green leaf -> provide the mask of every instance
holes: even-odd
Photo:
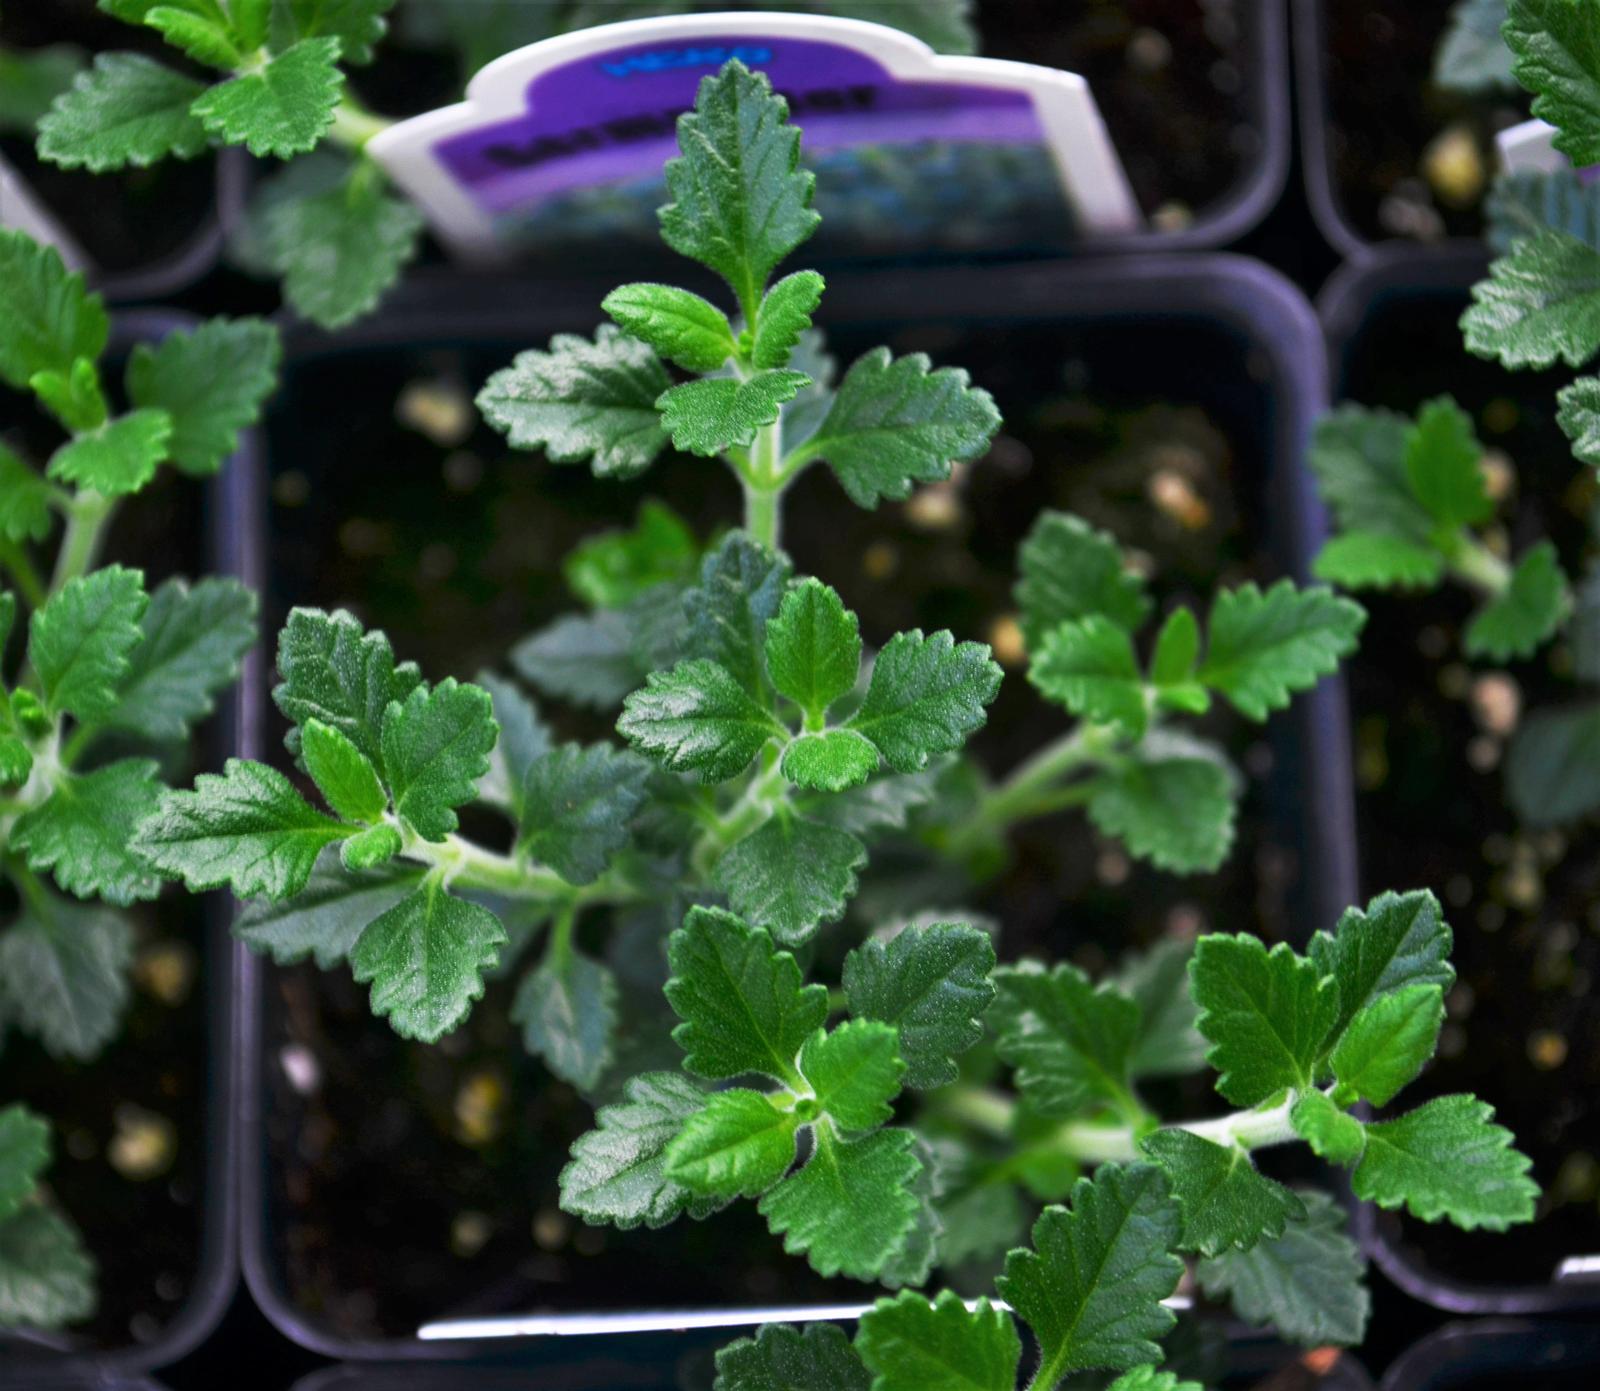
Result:
[[[725,377],[705,378],[671,387],[656,400],[663,427],[670,433],[675,449],[708,457],[751,445],[760,429],[777,421],[782,404],[792,399],[811,379],[804,374],[782,368],[758,372],[742,380]]]
[[[344,81],[338,66],[339,44],[336,38],[305,39],[269,57],[264,64],[206,90],[192,105],[192,111],[208,132],[231,144],[244,144],[253,155],[285,158],[312,150],[333,124]]]
[[[853,833],[781,811],[768,819],[761,827],[724,853],[713,870],[712,881],[726,896],[734,912],[770,932],[782,945],[797,945],[809,939],[820,924],[839,920],[857,889],[857,872],[867,864],[866,848]]]
[[[1220,593],[1212,605],[1208,623],[1208,651],[1197,678],[1225,696],[1245,717],[1263,721],[1270,712],[1288,707],[1293,692],[1306,690],[1337,669],[1339,660],[1353,651],[1367,615],[1360,605],[1321,586],[1298,590],[1292,581],[1281,580],[1264,593],[1253,583]]]
[[[1195,678],[1200,640],[1199,626],[1192,609],[1182,606],[1171,613],[1161,627],[1152,653],[1149,678],[1160,707],[1202,714],[1210,708],[1210,696]]]
[[[768,624],[765,636],[765,657],[770,680],[779,693],[798,704],[813,727],[820,724],[831,705],[854,688],[859,671],[862,647],[857,617],[846,609],[837,591],[813,578],[803,579],[785,594],[777,616]]]
[[[923,1295],[908,1290],[892,1300],[882,1299],[862,1316],[856,1344],[862,1358],[875,1376],[872,1391],[1015,1391],[1022,1347],[1011,1316],[982,1297],[970,1311],[959,1295],[946,1289],[932,1303]]]
[[[818,1031],[805,1042],[800,1055],[799,1069],[813,1091],[817,1107],[843,1131],[871,1130],[888,1122],[892,1115],[891,1102],[900,1090],[906,1068],[899,1055],[897,1029],[880,1021],[857,1019],[840,1024],[829,1033]]]
[[[1374,898],[1365,909],[1349,908],[1342,915],[1333,934],[1319,930],[1309,943],[1309,955],[1321,975],[1334,977],[1340,1006],[1324,1045],[1331,1049],[1358,1013],[1379,999],[1414,984],[1435,984],[1447,992],[1455,981],[1455,972],[1448,962],[1453,938],[1432,892],[1421,890],[1403,894],[1385,893]]]
[[[50,1129],[48,1124],[20,1103],[14,1103],[0,1110],[0,1221],[5,1220],[21,1208],[35,1190],[38,1179],[50,1163]]]
[[[1178,1249],[1214,1256],[1230,1248],[1248,1250],[1261,1239],[1281,1237],[1287,1222],[1306,1219],[1305,1205],[1293,1192],[1258,1172],[1245,1150],[1219,1145],[1182,1129],[1161,1129],[1141,1141],[1143,1151],[1166,1172],[1184,1217]]]
[[[801,131],[788,124],[788,104],[773,91],[765,73],[752,73],[735,58],[717,74],[700,80],[694,111],[678,118],[678,141],[682,156],[668,161],[663,172],[672,201],[659,211],[662,238],[671,248],[720,274],[733,290],[748,318],[754,323],[762,291],[773,269],[813,233],[820,219],[811,208],[815,177],[799,167]]]
[[[710,1095],[702,1110],[690,1116],[666,1148],[666,1173],[697,1195],[727,1199],[758,1197],[779,1182],[795,1162],[797,1122],[794,1112],[781,1109],[776,1098],[755,1090],[735,1089]]]
[[[1495,359],[1508,368],[1549,367],[1559,359],[1572,368],[1582,367],[1600,346],[1600,252],[1566,233],[1543,229],[1514,242],[1509,253],[1491,263],[1489,278],[1472,286],[1473,305],[1464,312],[1461,321],[1466,347],[1477,356]]]
[[[157,809],[139,828],[130,847],[135,854],[170,878],[180,878],[192,893],[230,886],[238,897],[289,898],[305,888],[322,848],[347,837],[353,829],[322,814],[305,801],[282,774],[265,764],[229,758],[223,775],[200,774],[192,792],[170,791],[163,794]]]
[[[370,823],[379,822],[388,808],[388,798],[371,763],[351,741],[333,727],[311,718],[302,728],[302,755],[307,769],[332,810],[343,820]]]
[[[1173,1252],[1182,1220],[1163,1173],[1152,1165],[1101,1165],[1093,1179],[1081,1178],[1072,1189],[1071,1208],[1048,1207],[1032,1228],[1035,1250],[1013,1250],[998,1283],[1001,1295],[1030,1327],[1040,1344],[1041,1364],[1034,1385],[1053,1386],[1067,1372],[1103,1367],[1122,1369],[1161,1359],[1158,1340],[1175,1324],[1174,1316],[1160,1303],[1176,1289],[1184,1264]]]
[[[1462,648],[1470,657],[1488,657],[1499,662],[1531,656],[1564,623],[1571,610],[1571,596],[1553,544],[1546,539],[1529,548],[1513,568],[1507,588],[1475,612],[1463,635]]]
[[[948,479],[953,463],[981,457],[1001,422],[990,393],[972,386],[965,370],[953,368],[933,370],[926,354],[914,353],[895,359],[884,346],[864,354],[848,370],[819,429],[798,451],[802,458],[826,460],[848,495],[858,506],[874,509],[881,498],[900,500],[909,496],[913,485]]]
[[[626,332],[648,344],[662,356],[693,374],[716,372],[738,348],[726,314],[699,295],[663,284],[633,283],[615,289],[602,300],[602,309]]]
[[[1438,550],[1402,537],[1374,532],[1354,532],[1332,538],[1326,542],[1313,561],[1312,573],[1317,579],[1351,588],[1379,587],[1430,588],[1438,583],[1444,572],[1444,557]]]
[[[787,367],[802,335],[812,326],[812,316],[818,307],[825,284],[822,276],[815,271],[805,270],[788,275],[768,289],[761,303],[751,342],[750,355],[752,364],[757,370]]]
[[[226,70],[244,67],[250,59],[239,47],[230,32],[234,27],[221,13],[215,17],[176,5],[161,4],[147,10],[143,22],[158,31],[166,41],[200,63]]]
[[[193,158],[211,144],[205,128],[190,108],[206,89],[203,84],[146,57],[133,53],[100,53],[91,69],[79,73],[70,89],[60,94],[38,124],[37,152],[42,160],[67,168],[84,168],[96,173],[133,166],[146,167],[166,157]]]
[[[129,845],[139,824],[155,810],[164,789],[157,776],[157,766],[152,760],[129,758],[81,775],[67,772],[60,773],[48,798],[19,817],[10,832],[11,849],[22,854],[31,869],[51,872],[58,886],[80,898],[100,898],[121,906],[158,896],[162,881],[133,852]]]
[[[1319,492],[1336,518],[1340,532],[1384,534],[1428,548],[1433,525],[1430,517],[1412,491],[1405,464],[1411,421],[1395,412],[1346,404],[1317,420],[1307,458],[1317,479]]]
[[[108,421],[94,429],[79,434],[55,451],[46,469],[49,478],[112,496],[132,494],[147,485],[166,456],[174,423],[164,410],[141,409]]]
[[[661,583],[691,581],[698,569],[702,554],[691,529],[676,513],[660,502],[650,500],[641,505],[635,525],[631,530],[609,531],[585,541],[568,554],[563,563],[563,574],[572,590],[589,605],[601,609],[627,604]]]
[[[246,903],[233,922],[233,935],[255,953],[270,955],[278,964],[289,965],[311,956],[319,968],[328,971],[344,961],[365,927],[416,890],[423,871],[414,869],[357,873],[341,866],[340,860],[330,852],[319,859],[303,890],[283,902],[257,901]]]
[[[1507,0],[1456,0],[1449,14],[1448,25],[1435,51],[1432,82],[1446,90],[1470,94],[1493,93],[1517,88],[1512,73],[1512,55],[1500,33],[1507,14]]]
[[[1407,434],[1404,459],[1405,473],[1413,493],[1440,529],[1447,533],[1486,522],[1494,514],[1494,504],[1488,495],[1480,465],[1483,451],[1476,437],[1471,417],[1446,395],[1425,403]]]
[[[51,505],[52,489],[17,455],[0,442],[0,538],[14,542],[39,541],[48,536],[52,525]]]
[[[1332,1163],[1348,1167],[1360,1157],[1365,1145],[1365,1131],[1362,1122],[1349,1115],[1321,1090],[1312,1090],[1299,1098],[1292,1109],[1291,1120],[1296,1133],[1308,1142],[1314,1153]]]
[[[860,1280],[875,1280],[916,1223],[919,1205],[911,1187],[921,1168],[914,1150],[915,1135],[905,1129],[883,1128],[854,1141],[840,1140],[829,1125],[814,1130],[815,1149],[808,1163],[765,1194],[758,1207],[774,1234],[784,1237],[784,1251],[791,1255],[806,1255],[814,1271],[826,1277],[842,1274]]]
[[[1321,1048],[1340,1012],[1340,988],[1311,962],[1298,956],[1287,944],[1279,943],[1270,952],[1260,940],[1246,935],[1212,934],[1199,940],[1190,968],[1192,996],[1201,1009],[1197,1028],[1211,1043],[1207,1061],[1218,1072],[1217,1091],[1236,1106],[1254,1107],[1288,1088],[1303,1089],[1312,1085]]]
[[[1366,1124],[1366,1147],[1353,1173],[1350,1186],[1357,1197],[1388,1209],[1406,1208],[1412,1215],[1430,1223],[1443,1218],[1464,1229],[1502,1231],[1514,1224],[1533,1220],[1539,1186],[1527,1175],[1532,1161],[1511,1146],[1513,1137],[1507,1129],[1492,1123],[1493,1107],[1467,1094],[1439,1097],[1394,1120]]]
[[[1327,1193],[1305,1190],[1300,1194],[1308,1213],[1305,1221],[1290,1222],[1281,1237],[1262,1241],[1247,1252],[1229,1251],[1198,1264],[1198,1279],[1207,1296],[1229,1295],[1236,1314],[1248,1323],[1269,1326],[1288,1341],[1307,1347],[1359,1345],[1364,1339],[1371,1300],[1363,1281],[1365,1262],[1354,1241],[1345,1233],[1345,1213]]]
[[[70,581],[31,617],[28,655],[40,682],[47,710],[50,714],[68,713],[90,723],[104,717],[117,707],[116,690],[131,670],[129,656],[143,636],[138,625],[148,603],[140,571],[110,566]]]
[[[405,701],[420,684],[420,673],[414,663],[396,664],[388,638],[381,632],[366,633],[356,619],[343,609],[329,614],[317,609],[293,608],[279,637],[277,663],[281,681],[271,693],[282,714],[298,727],[314,717],[342,732],[384,775],[385,769],[380,745],[385,713],[390,701]],[[286,740],[290,752],[298,755],[300,744],[298,728]]]
[[[1592,466],[1600,466],[1600,377],[1581,377],[1557,393],[1559,425],[1572,443],[1574,455],[1581,461]]]
[[[408,201],[388,193],[386,183],[367,167],[358,164],[348,176],[332,187],[287,191],[266,210],[261,221],[263,248],[268,265],[283,277],[284,297],[300,316],[328,330],[342,328],[372,310],[416,253],[424,223],[421,213]]]
[[[733,532],[703,558],[698,583],[683,595],[682,606],[689,627],[684,656],[713,660],[730,673],[750,696],[765,704],[768,698],[763,677],[767,625],[778,614],[790,583],[790,563],[742,532]]]
[[[21,232],[0,227],[0,318],[6,326],[0,337],[0,378],[19,390],[27,389],[31,378],[39,372],[69,373],[78,358],[97,360],[107,341],[109,322],[100,297],[87,292],[82,273],[68,273],[57,249],[40,245]]]
[[[1600,244],[1600,195],[1570,166],[1558,169],[1503,171],[1496,176],[1484,201],[1488,243],[1496,254],[1507,252],[1516,239],[1544,227],[1565,232],[1590,245]]]
[[[895,634],[880,652],[874,664],[866,698],[848,726],[871,741],[892,769],[901,773],[919,772],[933,755],[958,751],[969,735],[986,723],[986,708],[997,695],[1003,674],[984,643],[956,642],[947,630],[925,637],[920,628]]]
[[[665,1154],[669,1142],[681,1131],[686,1122],[706,1104],[706,1094],[693,1080],[675,1072],[654,1072],[630,1078],[623,1090],[624,1100],[598,1109],[595,1128],[579,1137],[572,1146],[572,1158],[560,1174],[561,1209],[593,1225],[611,1225],[625,1231],[643,1225],[656,1230],[686,1211],[699,1220],[721,1207],[721,1202],[696,1198],[689,1190],[667,1176]]]
[[[1506,763],[1506,787],[1509,801],[1521,820],[1532,826],[1555,825],[1587,815],[1600,806],[1600,706],[1586,704],[1570,709],[1535,710],[1521,721],[1510,743]]]
[[[1114,983],[1140,1006],[1139,1026],[1130,1059],[1130,1070],[1133,1077],[1187,1075],[1205,1066],[1206,1041],[1195,1026],[1199,1012],[1189,993],[1188,964],[1192,956],[1193,944],[1171,938],[1160,940],[1145,952],[1126,957]]]
[[[1330,1057],[1334,1075],[1349,1100],[1360,1099],[1382,1107],[1405,1086],[1414,1079],[1434,1052],[1445,1014],[1442,988],[1436,984],[1411,985],[1375,1000],[1358,1013],[1341,1036]]]
[[[1206,1391],[1200,1382],[1190,1380],[1180,1380],[1174,1372],[1159,1370],[1152,1365],[1142,1365],[1124,1373],[1111,1383],[1106,1391]]]
[[[54,44],[46,47],[23,50],[0,50],[0,129],[10,133],[27,133],[33,131],[54,100],[69,89],[84,65],[85,55],[71,44]]]
[[[887,942],[871,939],[846,956],[842,978],[852,1013],[859,1018],[879,1020],[897,1027],[899,1055],[906,1064],[905,1085],[926,1091],[957,1079],[956,1058],[983,1039],[982,1018],[995,998],[996,988],[990,977],[995,965],[995,950],[988,933],[962,923],[938,922],[908,926]]]
[[[1532,114],[1558,128],[1553,148],[1567,155],[1578,168],[1600,162],[1600,38],[1595,34],[1587,7],[1569,0],[1509,0],[1502,36],[1514,57],[1511,73],[1533,95]]]
[[[1122,760],[1095,778],[1086,811],[1091,822],[1102,833],[1120,839],[1132,854],[1174,873],[1210,872],[1222,864],[1233,843],[1239,779],[1220,753],[1209,745],[1168,731],[1155,730]]]
[[[403,840],[399,831],[391,824],[385,822],[368,826],[340,844],[340,861],[346,869],[354,871],[373,869],[393,859],[403,849]]]
[[[610,968],[575,950],[552,950],[545,960],[524,976],[512,1005],[511,1018],[520,1028],[527,1051],[543,1058],[554,1075],[586,1092],[596,1086],[612,1056],[612,1040],[618,1024],[618,987]]]
[[[491,672],[479,672],[475,682],[490,692],[492,714],[500,730],[500,736],[491,755],[491,771],[479,788],[480,799],[507,808],[519,819],[523,809],[523,795],[528,769],[551,748],[551,736],[532,701],[514,682],[500,678]]]
[[[70,372],[65,375],[49,371],[37,373],[30,379],[30,385],[38,401],[70,432],[92,434],[105,424],[108,412],[97,365],[85,357],[75,361]]]
[[[142,639],[130,654],[128,668],[118,687],[116,707],[103,719],[106,725],[153,740],[181,740],[192,725],[212,714],[215,694],[231,685],[238,677],[244,655],[255,644],[257,605],[254,594],[236,579],[211,576],[192,585],[179,578],[169,579],[155,590],[140,622]]]
[[[669,672],[651,672],[645,688],[628,695],[617,729],[637,750],[673,772],[694,772],[702,783],[711,784],[725,781],[741,773],[770,739],[785,733],[772,716],[752,699],[723,666],[709,660],[699,659],[679,663]]]
[[[489,772],[489,756],[498,736],[489,695],[484,689],[447,678],[431,689],[419,685],[403,702],[393,702],[385,713],[381,735],[382,763],[398,816],[426,840],[439,842],[455,831],[459,821],[453,809],[475,799],[477,782]]]
[[[805,798],[802,804],[807,815],[864,837],[870,837],[907,827],[912,812],[929,804],[936,793],[935,768],[917,774],[880,776],[859,787],[835,794]]]
[[[824,1023],[828,1010],[827,987],[815,984],[805,986],[793,956],[776,948],[767,933],[722,910],[694,906],[667,944],[672,977],[665,986],[666,998],[682,1021],[672,1035],[685,1052],[684,1067],[713,1081],[758,1072],[795,1088],[803,1084],[794,1062],[806,1040]]]
[[[1118,543],[1107,533],[1095,529],[1074,515],[1046,510],[1034,524],[1019,551],[1020,578],[1014,590],[1029,651],[1036,651],[1048,633],[1064,622],[1100,615],[1131,633],[1142,626],[1152,607],[1142,577],[1126,569]]]
[[[872,1378],[840,1327],[826,1323],[811,1323],[800,1329],[782,1325],[764,1325],[753,1338],[742,1339],[721,1349],[716,1355],[717,1379],[713,1391],[872,1391]]]
[[[1113,985],[1093,986],[1081,970],[1064,962],[1048,972],[1033,964],[1002,968],[994,974],[999,993],[992,1014],[999,1055],[1017,1070],[1017,1086],[1026,1102],[1040,1114],[1068,1119],[1100,1103],[1123,1103],[1129,1095],[1130,1056],[1139,1025],[1139,1006]]]
[[[372,983],[371,1004],[373,1014],[387,1018],[400,1036],[432,1043],[458,1026],[484,991],[483,973],[495,965],[507,935],[498,918],[486,908],[447,893],[438,877],[428,875],[417,890],[369,924],[348,954],[353,976],[358,983]]]
[[[84,1248],[80,1235],[67,1219],[36,1203],[0,1223],[0,1327],[53,1329],[88,1318],[95,1306],[95,1264]]]
[[[396,0],[289,0],[288,16],[293,20],[297,37],[330,36],[339,39],[341,63],[363,65],[373,61],[375,47],[387,31],[388,25],[384,16],[394,7]],[[274,13],[274,20],[281,20],[282,8]]]
[[[13,1024],[38,1038],[51,1056],[87,1062],[95,1058],[120,1029],[128,997],[128,976],[133,954],[133,935],[125,916],[99,906],[82,906],[52,899],[41,909],[27,913],[0,935],[0,1005]]]
[[[636,755],[602,743],[584,747],[569,743],[545,753],[529,767],[523,791],[518,843],[518,851],[548,865],[570,883],[579,885],[591,883],[603,873],[614,855],[629,842],[631,821],[644,798],[651,765]]]
[[[809,790],[836,793],[864,784],[879,769],[880,761],[878,751],[867,739],[849,730],[837,729],[821,734],[805,735],[791,742],[785,749],[781,764],[781,773],[792,783]]]
[[[575,335],[556,335],[547,351],[527,350],[515,357],[513,365],[492,375],[476,399],[487,423],[504,433],[514,448],[541,448],[553,463],[590,463],[596,476],[623,479],[636,476],[648,468],[668,441],[655,402],[672,383],[653,348],[609,325],[601,325],[592,342]]]
[[[165,453],[181,470],[197,478],[214,474],[236,450],[239,432],[257,422],[262,404],[274,388],[281,346],[276,328],[263,320],[216,318],[203,323],[191,332],[173,331],[156,346],[142,343],[135,347],[126,372],[129,398],[137,406],[165,411],[174,425]]]
[[[1029,681],[1046,697],[1058,702],[1075,715],[1097,723],[1116,725],[1133,739],[1143,736],[1149,717],[1144,685],[1129,633],[1103,615],[1093,615],[1081,620],[1064,622],[1045,634],[1028,667]]]

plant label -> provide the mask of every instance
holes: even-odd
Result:
[[[59,221],[40,200],[12,166],[0,155],[0,225],[22,231],[41,244],[54,246],[70,269],[79,270],[86,268],[87,258],[75,240]]]

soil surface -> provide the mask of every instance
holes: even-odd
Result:
[[[1524,830],[1504,800],[1501,767],[1506,702],[1523,711],[1595,699],[1572,678],[1571,651],[1560,641],[1509,669],[1510,688],[1490,664],[1463,659],[1458,638],[1473,606],[1470,595],[1455,590],[1419,597],[1364,595],[1372,616],[1350,673],[1357,756],[1359,833],[1364,891],[1429,887],[1439,894],[1455,934],[1456,988],[1451,992],[1440,1057],[1403,1098],[1407,1107],[1430,1095],[1470,1090],[1491,1103],[1532,1160],[1544,1194],[1536,1224],[1501,1236],[1385,1219],[1400,1240],[1443,1274],[1488,1283],[1543,1283],[1564,1256],[1600,1252],[1600,1016],[1595,987],[1600,958],[1600,835],[1592,820],[1558,829]],[[1456,323],[1468,296],[1461,292],[1396,294],[1371,318],[1348,356],[1341,396],[1408,412],[1447,390],[1474,416],[1484,445],[1509,457],[1519,484],[1501,511],[1513,555],[1547,535],[1557,543],[1569,576],[1580,577],[1593,551],[1585,523],[1597,501],[1593,472],[1577,463],[1555,420],[1555,392],[1569,374],[1509,373],[1464,353]]]
[[[525,1054],[507,1015],[515,978],[495,981],[467,1024],[434,1048],[404,1043],[374,1019],[348,972],[266,969],[270,1249],[296,1305],[337,1336],[409,1336],[423,1320],[469,1313],[862,1298],[865,1286],[822,1282],[781,1252],[748,1203],[702,1226],[685,1221],[656,1233],[584,1228],[556,1210],[556,1179],[571,1140],[590,1125],[590,1107]],[[921,347],[993,390],[1009,423],[990,456],[959,482],[868,514],[852,507],[823,469],[805,476],[790,498],[785,538],[800,571],[823,574],[860,613],[869,644],[911,625],[1004,638],[1017,544],[1043,506],[1069,507],[1112,529],[1149,559],[1162,604],[1207,593],[1215,583],[1281,574],[1265,543],[1260,363],[1233,335],[1176,324],[1094,329],[934,323],[885,336],[897,353]],[[498,665],[515,639],[570,607],[558,563],[579,537],[629,522],[645,496],[666,498],[705,534],[738,518],[736,489],[719,463],[674,457],[633,486],[598,484],[583,470],[513,453],[469,411],[470,392],[526,342],[336,352],[290,369],[272,421],[271,616],[279,621],[291,602],[350,607],[435,679]],[[1001,921],[1001,953],[1068,957],[1098,972],[1124,944],[1222,927],[1277,938],[1307,930],[1295,799],[1273,774],[1288,766],[1287,722],[1260,733],[1220,713],[1206,727],[1239,757],[1248,779],[1238,851],[1218,874],[1182,881],[1137,867],[1070,813],[1022,829],[1010,869],[962,901]],[[1014,670],[974,751],[999,773],[1067,727]],[[875,901],[867,883],[850,922],[830,934],[840,950],[906,901]],[[609,721],[546,706],[565,737],[605,738]],[[835,345],[851,356],[880,337],[855,333]],[[421,387],[435,440],[413,427]],[[604,921],[584,923],[592,949],[603,950]],[[1209,1107],[1215,1100],[1179,1095],[1180,1104]]]

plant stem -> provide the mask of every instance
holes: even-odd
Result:
[[[748,466],[736,469],[744,486],[746,531],[767,548],[776,552],[781,541],[781,502],[786,486],[778,477],[782,454],[782,422],[780,418],[760,430],[751,448]]]
[[[769,750],[763,769],[752,781],[738,800],[704,832],[691,851],[688,863],[701,878],[707,878],[721,853],[760,827],[772,814],[780,801],[786,784],[775,752]]]
[[[1086,785],[1059,787],[1061,778],[1104,759],[1114,746],[1114,735],[1104,728],[1084,722],[1034,755],[999,785],[984,794],[974,815],[950,838],[948,852],[958,856],[982,843],[986,837],[1018,821],[1082,803],[1090,794]]]
[[[0,539],[0,566],[10,572],[17,588],[29,606],[36,609],[42,606],[47,598],[47,592],[36,568],[22,545],[17,542]]]
[[[637,895],[631,888],[608,875],[582,888],[573,886],[549,868],[490,851],[454,833],[441,842],[428,842],[394,821],[403,838],[402,855],[441,871],[447,884],[494,893],[519,900],[552,901],[575,907],[583,903],[618,903],[632,901]]]
[[[372,138],[389,128],[393,122],[370,111],[349,94],[348,88],[335,110],[333,123],[328,132],[328,138],[347,149],[361,153]]]
[[[744,528],[755,539],[770,550],[777,551],[781,529],[781,492],[754,487],[746,478],[744,482],[745,511]]]
[[[1512,571],[1511,565],[1474,537],[1464,532],[1449,563],[1450,573],[1464,583],[1492,597],[1497,597],[1509,587]]]
[[[66,583],[87,573],[94,565],[103,537],[104,530],[116,508],[116,501],[93,490],[81,490],[68,505],[66,525],[51,585],[51,594],[59,592]]]

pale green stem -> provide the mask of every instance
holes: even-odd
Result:
[[[738,469],[744,489],[745,505],[745,530],[769,550],[777,551],[781,540],[781,502],[786,486],[778,477],[782,450],[782,419],[760,430],[750,452],[748,466]]]
[[[520,900],[548,901],[575,906],[588,903],[626,903],[636,898],[638,893],[609,875],[583,887],[574,887],[548,867],[490,851],[458,835],[450,835],[442,842],[426,841],[391,817],[390,821],[403,836],[402,856],[440,871],[446,883],[459,888],[476,889]]]
[[[106,527],[116,509],[116,500],[92,490],[81,490],[67,506],[66,525],[51,585],[51,594],[59,592],[66,583],[87,573],[95,563]]]
[[[1061,779],[1103,760],[1114,746],[1115,736],[1102,727],[1082,723],[1035,754],[998,785],[985,793],[973,815],[951,837],[946,848],[955,856],[982,843],[987,836],[1018,821],[1081,803],[1090,793],[1082,786],[1061,787]]]
[[[333,123],[328,132],[328,138],[341,146],[358,153],[362,152],[371,139],[389,128],[394,123],[368,110],[349,94],[348,89],[335,110]]]
[[[1492,597],[1497,597],[1509,587],[1512,571],[1511,565],[1472,536],[1463,533],[1449,564],[1450,573],[1464,583]]]
[[[767,821],[782,799],[786,784],[775,752],[769,751],[762,771],[753,779],[739,799],[703,833],[690,854],[690,864],[701,878],[707,877],[722,852],[746,837]]]

